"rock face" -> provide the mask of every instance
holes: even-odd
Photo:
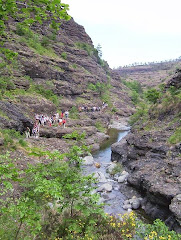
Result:
[[[0,127],[3,128],[15,129],[18,131],[22,132],[28,127],[32,128],[33,122],[32,124],[32,120],[26,117],[23,113],[23,109],[19,108],[14,104],[8,102],[2,101],[0,101],[0,110],[3,114],[4,115],[0,116]]]
[[[155,140],[152,135],[147,133],[141,135],[134,133],[130,133],[126,138],[119,142],[112,145],[112,161],[119,161],[126,167],[130,174],[129,175],[127,181],[141,192],[144,197],[145,202],[143,207],[147,213],[151,215],[154,218],[160,218],[166,222],[170,227],[179,232],[181,231],[180,218],[181,220],[180,205],[181,181],[181,160],[180,162],[181,145],[177,145],[171,147],[163,143],[155,133]],[[151,137],[153,141],[149,141]]]

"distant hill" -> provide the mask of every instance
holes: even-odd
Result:
[[[120,75],[121,79],[131,81],[135,80],[141,83],[143,87],[153,87],[157,86],[162,83],[166,82],[174,76],[176,70],[180,68],[181,68],[181,60],[179,57],[179,59],[167,61],[156,63],[151,63],[140,65],[129,66],[121,67],[116,68],[118,69],[113,70]]]

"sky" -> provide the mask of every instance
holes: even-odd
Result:
[[[69,13],[79,25],[84,26],[86,32],[91,38],[95,47],[100,44],[102,48],[102,59],[106,60],[111,68],[128,65],[136,62],[139,63],[143,62],[162,61],[171,59],[175,59],[181,56],[181,16],[180,12],[181,6],[181,0],[62,0],[62,2],[69,4]]]

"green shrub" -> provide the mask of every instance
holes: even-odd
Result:
[[[144,95],[145,95],[146,99],[150,102],[155,104],[160,97],[161,95],[160,91],[157,90],[153,88],[148,90],[147,90]]]
[[[110,173],[112,175],[116,175],[114,174],[121,173],[123,171],[123,167],[121,163],[116,163],[116,165],[112,170]]]
[[[137,223],[137,230],[136,235],[140,237],[139,239],[151,239],[155,240],[159,239],[172,240],[177,240],[181,239],[181,234],[177,234],[177,233],[173,231],[169,231],[168,227],[166,226],[164,222],[163,223],[160,219],[156,219],[153,224],[149,224]]]
[[[79,117],[79,115],[77,107],[73,106],[70,110],[69,112],[70,114],[69,113],[70,118],[74,119],[78,119]]]
[[[101,132],[105,132],[106,128],[103,126],[101,122],[97,121],[95,124],[95,127]]]
[[[11,81],[9,77],[5,77],[3,76],[1,77],[0,78],[0,89],[2,89],[4,91],[8,89],[8,90],[15,89],[15,85],[12,80]]]
[[[142,94],[143,92],[142,86],[141,85],[138,81],[134,80],[135,81],[130,81],[122,80],[122,83],[126,86],[133,91],[134,91],[139,94]]]
[[[30,90],[31,92],[35,92],[41,95],[47,99],[48,99],[54,103],[56,105],[60,104],[59,103],[59,99],[57,95],[55,95],[51,89],[44,89],[46,88],[42,85],[32,85]]]
[[[17,23],[16,26],[16,34],[18,34],[20,36],[27,36],[25,37],[29,38],[33,37],[33,33],[28,26],[21,23]]]
[[[41,41],[41,45],[44,47],[48,47],[50,44],[50,39],[48,37],[44,36],[43,37]]]
[[[88,55],[91,56],[92,56],[94,52],[94,48],[88,44],[83,42],[76,42],[76,46],[79,48],[84,50],[87,51]]]
[[[22,139],[21,140],[20,138],[19,143],[22,147],[27,147],[28,146],[27,142]]]
[[[67,58],[67,53],[66,52],[62,52],[61,55],[62,58],[66,60]]]
[[[131,98],[134,104],[138,104],[139,100],[139,94],[134,90],[132,90],[131,94]]]
[[[168,142],[172,144],[175,144],[181,142],[181,127],[180,127],[178,128],[177,128],[173,135],[168,139]]]
[[[130,117],[129,123],[132,125],[138,121],[143,121],[147,119],[148,115],[148,106],[144,103],[140,103],[138,107],[137,108],[136,112]]]

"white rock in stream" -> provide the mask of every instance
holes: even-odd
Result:
[[[127,179],[129,175],[129,173],[125,171],[123,171],[121,175],[122,176],[117,177],[119,178],[117,179],[119,183],[123,183],[126,179],[127,181]]]
[[[101,183],[103,183],[107,182],[107,180],[105,176],[102,172],[95,172],[94,177],[98,179],[97,180]]]
[[[83,158],[83,165],[90,166],[94,164],[94,159],[92,155],[88,156],[87,156]]]
[[[111,192],[112,190],[112,185],[108,183],[106,183],[104,184],[97,189],[98,192],[107,191],[107,192]]]
[[[106,168],[106,172],[111,173],[114,168],[116,167],[116,163],[111,163],[107,169]]]

